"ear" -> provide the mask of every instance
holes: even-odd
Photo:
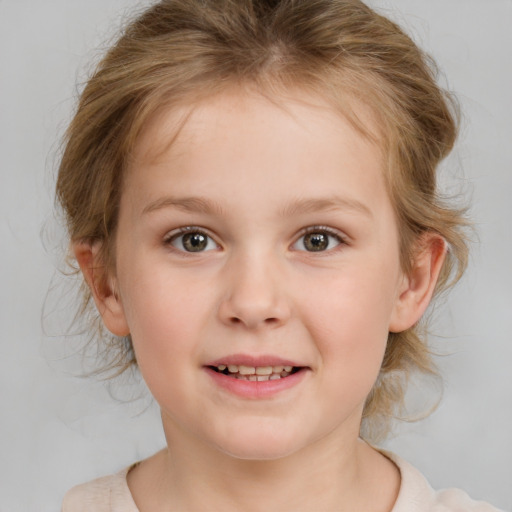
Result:
[[[447,246],[445,241],[440,235],[433,233],[427,233],[419,239],[416,247],[415,256],[410,273],[403,276],[402,282],[399,289],[389,328],[389,332],[401,332],[411,327],[418,322],[430,303],[441,270],[446,256]]]
[[[80,241],[72,244],[75,257],[83,274],[85,280],[90,289],[96,305],[105,326],[112,334],[119,336],[126,336],[130,333],[126,320],[123,306],[119,295],[116,290],[116,282],[115,278],[109,275],[109,272],[101,256],[101,243],[97,242]]]

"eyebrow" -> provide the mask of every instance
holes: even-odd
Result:
[[[369,207],[363,203],[355,199],[337,196],[333,196],[325,198],[299,199],[292,202],[281,211],[281,216],[292,216],[301,213],[312,213],[324,211],[341,210],[350,211],[362,214],[371,218],[373,214]]]
[[[340,210],[346,210],[363,214],[371,218],[373,215],[370,209],[363,203],[355,199],[336,196],[325,198],[300,199],[293,201],[280,211],[280,216],[285,217],[293,216],[297,214],[312,213],[323,211]],[[151,212],[166,208],[175,208],[186,212],[222,215],[224,210],[221,204],[204,197],[189,197],[179,198],[170,196],[166,196],[153,201],[143,208],[143,215]]]
[[[179,198],[170,196],[166,196],[153,201],[146,206],[144,208],[142,213],[144,214],[165,208],[175,208],[186,212],[212,214],[212,212],[221,216],[224,210],[220,204],[207,198],[201,197],[189,197]]]

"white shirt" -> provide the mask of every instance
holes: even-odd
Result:
[[[498,509],[484,502],[472,500],[465,492],[458,489],[448,489],[440,491],[434,491],[425,478],[419,471],[398,456],[384,451],[384,455],[391,459],[399,468],[401,476],[401,484],[397,500],[391,512],[500,512]],[[75,487],[68,492],[64,498],[62,512],[139,512],[128,487],[126,477],[132,466],[116,474],[98,479]]]

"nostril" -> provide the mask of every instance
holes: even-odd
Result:
[[[264,319],[261,325],[265,325],[272,326],[279,324],[280,322],[279,318],[275,317],[269,317]],[[232,316],[229,320],[232,325],[247,324],[245,325],[252,326],[251,322],[246,322],[242,319],[241,318],[236,316]]]

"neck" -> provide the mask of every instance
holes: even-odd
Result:
[[[172,445],[168,451],[168,464],[172,481],[179,482],[179,487],[193,490],[194,498],[206,501],[198,504],[197,508],[191,506],[189,510],[210,509],[212,503],[226,503],[218,509],[226,511],[231,510],[229,503],[235,511],[290,510],[327,510],[326,506],[320,506],[319,500],[327,502],[334,498],[335,490],[341,491],[339,484],[340,479],[347,484],[341,493],[350,491],[357,479],[358,465],[351,462],[355,459],[355,446],[346,447],[333,454],[322,456],[310,446],[307,450],[276,460],[256,461],[236,459],[226,454],[221,457],[208,455],[201,459],[186,458],[187,462],[183,466],[183,457],[179,456]],[[313,498],[309,504],[308,497]]]
[[[390,511],[398,493],[399,475],[393,464],[358,438],[357,431],[342,435],[333,433],[286,457],[275,460],[241,460],[199,443],[188,434],[178,431],[168,425],[166,431],[169,447],[139,466],[138,474],[133,470],[128,481],[140,512],[168,510],[208,510],[213,508],[227,512],[243,510],[249,512],[258,512],[270,510],[287,510],[302,511],[335,510],[340,512],[358,510]],[[148,487],[147,482],[152,482],[152,488]]]

